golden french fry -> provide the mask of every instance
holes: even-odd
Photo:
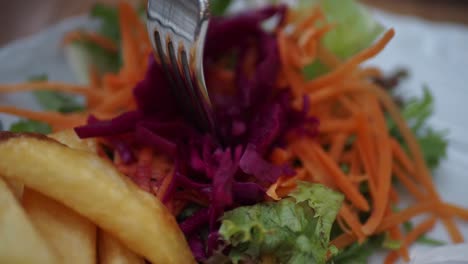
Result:
[[[106,231],[113,235],[131,250],[155,263],[195,263],[186,241],[174,218],[167,210],[163,204],[149,194],[145,193],[124,176],[120,174],[112,164],[92,153],[71,149],[46,137],[28,134],[16,134],[3,131],[0,135],[0,174],[9,179],[15,179],[23,182],[26,186],[61,202],[92,221]]]
[[[42,237],[32,224],[16,199],[2,178],[0,178],[0,263],[17,264],[22,264],[33,263],[42,264],[61,263],[58,257],[53,251],[46,240]]]
[[[98,144],[96,140],[94,139],[80,139],[73,130],[62,130],[64,131],[57,132],[50,135],[48,136],[54,139],[63,144],[64,144],[73,149],[88,151],[95,153],[96,153],[98,148]]]
[[[47,238],[50,244],[65,263],[88,264],[96,263],[96,228],[94,224],[87,219],[61,204],[33,190],[26,188],[23,197],[23,206],[31,221],[43,237]]]
[[[17,199],[19,201],[21,201],[23,194],[24,190],[24,186],[22,183],[15,180],[10,180],[5,182],[7,183],[7,184],[10,189],[14,195]]]
[[[143,264],[145,263],[144,259],[133,252],[126,247],[122,244],[116,239],[104,231],[99,230],[98,235],[98,248],[99,264]]]

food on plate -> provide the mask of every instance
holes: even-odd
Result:
[[[53,250],[51,246],[41,235],[35,228],[23,209],[3,179],[0,179],[0,201],[1,205],[0,224],[0,235],[2,238],[0,244],[0,263],[39,263],[43,264],[54,263],[60,263],[58,255]]]
[[[98,229],[97,254],[100,263],[142,263],[144,258],[153,263],[259,263],[350,263],[365,263],[370,255],[380,249],[389,250],[385,263],[394,263],[400,258],[409,261],[409,247],[414,243],[441,243],[424,236],[438,222],[442,223],[454,243],[464,239],[455,219],[468,220],[468,209],[442,201],[430,174],[445,156],[447,143],[442,132],[430,128],[426,122],[432,111],[434,101],[427,88],[422,99],[403,100],[394,91],[404,72],[387,77],[377,68],[362,64],[382,52],[395,34],[394,29],[386,29],[373,20],[362,6],[351,0],[323,0],[319,1],[299,1],[299,7],[273,5],[213,18],[209,25],[204,57],[206,81],[214,107],[217,135],[198,131],[177,104],[163,70],[153,56],[149,39],[140,12],[123,2],[115,9],[98,4],[90,14],[101,23],[96,32],[78,30],[69,33],[63,38],[67,55],[83,84],[68,84],[36,77],[25,83],[0,85],[0,93],[33,92],[45,111],[33,111],[12,106],[0,106],[0,112],[25,118],[0,135],[0,153],[9,153],[0,159],[0,175],[6,180],[24,184],[27,196],[31,190],[68,208]],[[222,14],[231,1],[213,2],[213,13]],[[411,196],[413,201],[404,207],[400,202],[401,191]],[[53,131],[52,137],[64,145],[44,136],[24,132],[42,132],[47,134]],[[53,235],[47,234],[43,239],[53,246]],[[37,206],[37,210],[46,210],[46,204]],[[84,104],[72,96],[83,96]],[[24,217],[31,224],[36,219]]]
[[[72,149],[48,138],[29,134],[15,134],[8,132],[1,133],[0,153],[7,153],[0,162],[0,174],[7,179],[12,179],[22,182],[25,186],[56,200],[94,222],[101,228],[113,234],[130,248],[154,262],[161,261],[167,263],[173,263],[190,262],[192,257],[181,232],[178,228],[174,218],[168,214],[162,203],[140,190],[129,180],[119,173],[116,168],[106,161],[93,153]]]
[[[145,263],[144,259],[133,252],[123,245],[116,239],[104,231],[100,231],[98,235],[99,262],[99,263],[104,264],[143,264]]]
[[[46,238],[49,244],[63,261],[67,263],[94,263],[96,258],[96,227],[92,222],[71,210],[60,203],[33,190],[29,189],[25,189],[22,199],[22,205],[32,223],[42,236]]]

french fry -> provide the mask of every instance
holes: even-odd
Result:
[[[92,264],[96,262],[96,226],[87,219],[61,204],[31,189],[25,189],[23,199],[23,206],[34,225],[43,236],[46,237],[56,251],[65,263],[87,263]],[[65,130],[49,136],[72,148],[87,151],[96,152],[97,147],[94,140],[82,140],[71,130]]]
[[[11,181],[6,181],[7,184],[10,189],[14,195],[17,199],[19,201],[21,201],[23,195],[24,189],[24,185],[20,182],[13,180],[9,180]]]
[[[133,252],[123,245],[116,239],[104,231],[99,230],[98,235],[98,249],[99,263],[102,264],[144,264],[145,262],[143,258],[137,255]]]
[[[142,191],[127,178],[119,173],[112,164],[92,153],[71,149],[46,137],[29,134],[17,134],[3,131],[0,135],[0,174],[9,179],[14,179],[22,182],[28,187],[61,202],[65,205],[91,220],[104,230],[114,236],[130,249],[154,263],[195,263],[186,241],[174,218],[167,210],[163,204],[149,194]]]
[[[96,263],[96,228],[94,224],[87,219],[61,204],[33,190],[27,188],[24,193],[23,200],[23,206],[31,221],[43,237],[47,238],[50,244],[65,263],[88,264]]]
[[[57,263],[62,263],[57,255],[53,251],[46,240],[42,237],[32,224],[16,199],[2,178],[0,178],[0,263],[16,264],[25,263],[50,264]]]
[[[67,146],[73,149],[88,151],[92,152],[93,153],[97,153],[98,145],[96,140],[94,139],[80,139],[73,130],[62,130],[64,131],[57,132],[50,135],[48,136]]]

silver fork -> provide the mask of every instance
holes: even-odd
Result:
[[[205,82],[203,68],[203,51],[208,24],[208,21],[210,17],[208,0],[149,0],[147,12],[147,26],[151,41],[160,63],[165,71],[171,86],[174,95],[188,117],[201,129],[208,131],[214,131],[214,121],[211,102],[208,93]]]

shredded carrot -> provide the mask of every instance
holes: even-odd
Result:
[[[159,187],[158,191],[156,195],[160,200],[163,200],[167,192],[168,191],[173,178],[173,173],[170,173],[164,177],[160,187]]]
[[[451,204],[446,204],[445,207],[445,209],[451,213],[453,215],[455,215],[460,218],[466,221],[468,221],[468,209],[462,208],[458,206]]]
[[[338,58],[330,51],[323,45],[319,45],[318,47],[317,54],[319,61],[323,63],[328,67],[332,69],[334,69],[338,67],[338,66],[342,64],[339,58]]]
[[[397,226],[393,227],[389,230],[389,233],[392,239],[396,241],[402,241],[403,237],[403,236],[400,230]],[[408,245],[407,245],[403,243],[402,244],[396,253],[398,252],[398,253],[404,260],[408,262],[410,259],[408,249]],[[387,261],[387,260],[388,259],[384,260]]]
[[[342,84],[336,87],[331,88],[327,89],[319,90],[309,93],[309,100],[312,105],[324,100],[330,100],[342,95],[344,93],[350,92],[363,91],[364,90],[360,84],[361,83],[349,83],[345,84]]]
[[[93,32],[75,31],[73,31],[66,34],[63,40],[64,45],[66,45],[72,43],[76,41],[85,41],[93,43],[111,52],[118,52],[118,47],[113,40],[107,38],[103,36]]]
[[[364,211],[368,211],[370,207],[366,199],[362,195],[354,186],[344,174],[336,164],[317,144],[311,142],[307,144],[317,157],[327,169],[329,175],[337,186],[353,204],[355,206],[360,209]]]
[[[423,200],[427,197],[426,196],[419,188],[407,175],[400,167],[400,165],[394,165],[393,170],[394,174],[398,179],[414,197],[419,200]]]
[[[353,233],[358,239],[359,243],[363,243],[366,237],[362,232],[361,229],[361,225],[357,215],[345,204],[344,203],[340,210],[339,215],[345,220],[347,224],[351,229]]]
[[[391,139],[392,152],[393,152],[394,157],[405,169],[408,173],[414,175],[415,173],[415,169],[413,163],[410,158],[409,158],[396,139]]]
[[[305,88],[306,91],[312,91],[326,86],[332,83],[344,79],[342,78],[351,72],[360,64],[366,60],[373,57],[382,51],[395,34],[395,30],[391,29],[386,32],[382,38],[373,46],[363,51],[350,59],[341,65],[334,71],[328,74],[313,80],[308,83]]]
[[[53,131],[58,131],[72,127],[80,125],[86,122],[86,114],[63,114],[55,112],[39,112],[28,110],[23,109],[19,109],[15,107],[7,106],[0,106],[0,113],[3,113],[12,115],[19,116],[33,120],[43,122],[48,124],[52,126]]]
[[[436,223],[436,218],[432,217],[431,217],[417,225],[413,230],[409,232],[403,241],[402,244],[406,247],[412,244],[413,243],[420,237],[425,233],[432,229],[433,227]],[[385,258],[385,263],[390,263],[388,264],[394,263],[398,260],[398,256],[397,252],[392,252]],[[409,261],[409,257],[408,259],[405,259],[405,261]]]
[[[95,90],[89,89],[89,87],[85,86],[68,84],[64,83],[43,81],[39,81],[35,82],[31,82],[15,84],[6,84],[0,85],[0,93],[11,93],[31,91],[44,90],[56,91],[65,92],[78,95],[83,95],[89,100],[98,99],[102,96],[100,92]]]
[[[374,209],[370,217],[363,227],[363,232],[368,235],[372,234],[378,226],[382,220],[385,213],[385,209],[389,202],[389,197],[391,186],[391,176],[392,160],[390,143],[390,139],[388,134],[388,130],[383,124],[379,126],[379,132],[378,141],[377,145],[379,146],[378,157],[378,167],[377,174],[379,177],[377,184],[377,192],[375,197],[373,198],[374,202]],[[378,118],[377,113],[374,112],[374,116]],[[383,114],[381,114],[380,118],[383,119]],[[373,109],[376,111],[378,109]]]
[[[349,246],[358,240],[357,239],[355,236],[345,233],[344,233],[340,235],[332,241],[331,242],[332,245],[339,249],[343,249]]]
[[[394,226],[390,228],[389,228],[388,232],[387,232],[390,237],[392,240],[402,242],[403,238],[403,236],[399,226]],[[400,248],[396,251],[392,252],[397,258],[399,254],[405,261],[409,261],[409,255],[408,248],[405,244],[401,243]],[[387,208],[386,212],[386,216],[388,216],[392,214],[392,209],[390,204]],[[391,260],[395,258],[396,257],[388,256],[385,261],[390,263]],[[391,255],[393,254],[388,254]]]
[[[401,224],[407,221],[416,216],[426,213],[431,212],[432,208],[437,202],[428,200],[428,201],[418,203],[411,206],[401,211],[388,216],[382,222],[376,232],[379,233],[384,231],[391,227]]]
[[[345,145],[347,138],[347,134],[341,133],[334,137],[335,138],[330,149],[330,156],[337,162],[338,162],[343,153],[345,146]]]
[[[351,132],[356,129],[356,123],[354,119],[350,119],[352,120],[328,120],[321,122],[321,123],[319,127],[319,132],[324,133],[331,133],[340,131],[345,132]]]
[[[415,137],[399,112],[398,108],[388,94],[374,85],[369,84],[368,89],[379,97],[383,105],[396,123],[413,156],[416,171],[415,175],[421,183],[427,190],[431,196],[440,201],[440,197],[431,178],[427,165],[423,157],[421,150]],[[452,241],[456,242],[463,241],[463,237],[458,228],[450,217],[443,217],[442,221],[451,237]]]

